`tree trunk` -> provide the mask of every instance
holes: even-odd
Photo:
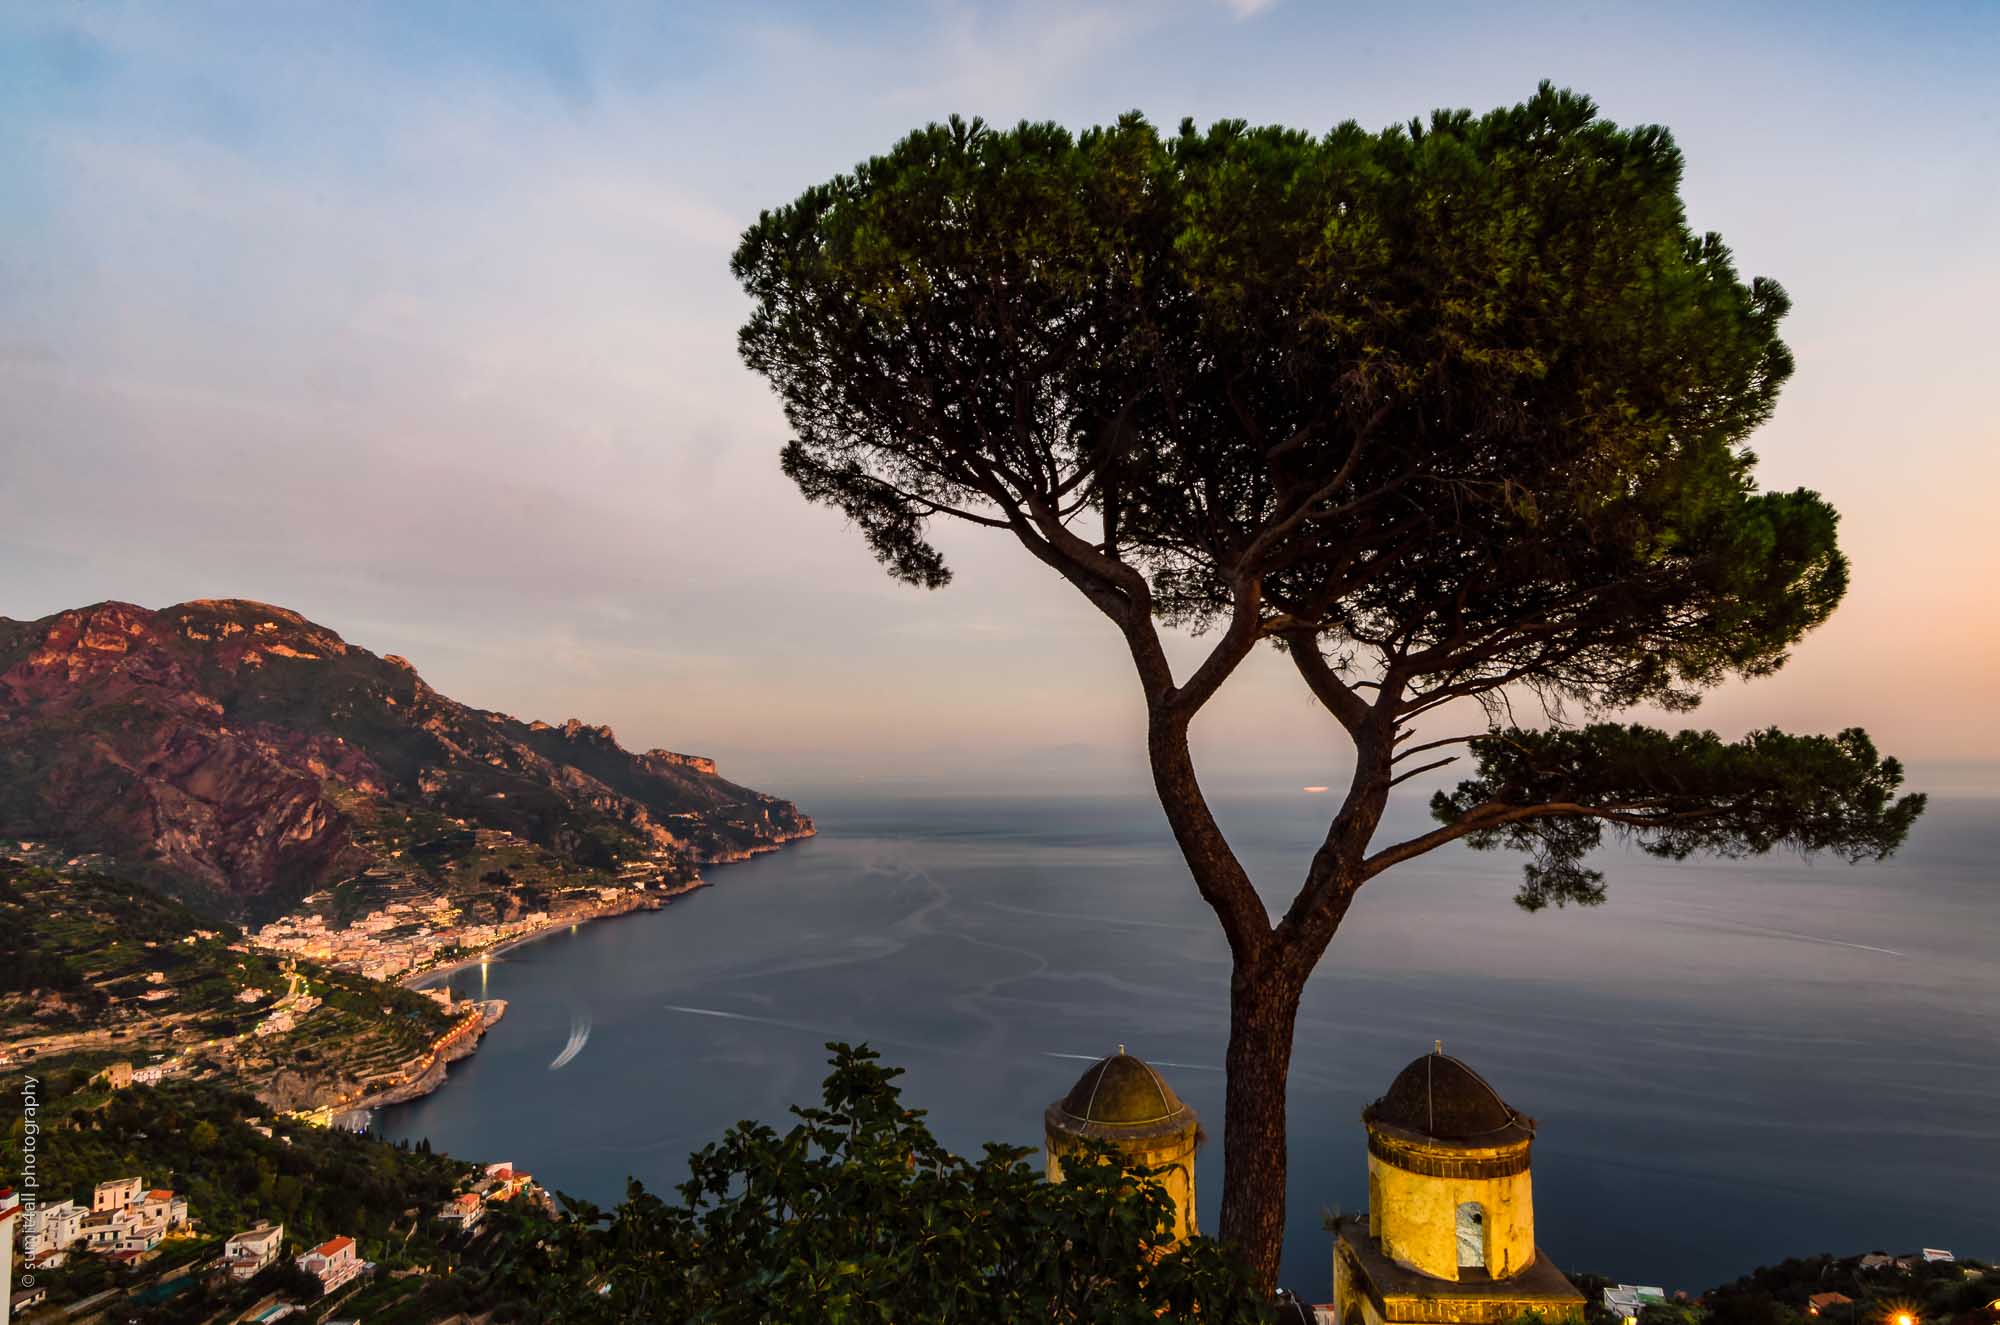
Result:
[[[1266,1294],[1275,1289],[1284,1236],[1287,1180],[1286,1097],[1295,1021],[1303,985],[1272,960],[1263,969],[1238,967],[1232,975],[1230,1036],[1226,1061],[1226,1113],[1224,1129],[1224,1185],[1220,1234],[1252,1272],[1255,1281]]]
[[[1217,915],[1230,944],[1232,968],[1224,1134],[1224,1187],[1220,1232],[1266,1293],[1276,1287],[1286,1215],[1286,1092],[1296,1016],[1305,982],[1345,913],[1354,889],[1332,885],[1351,876],[1342,865],[1367,839],[1387,787],[1388,742],[1370,743],[1356,772],[1357,784],[1316,856],[1305,887],[1284,921],[1274,929],[1261,897],[1210,814],[1194,772],[1184,719],[1156,708],[1148,737],[1156,789],[1197,888]]]

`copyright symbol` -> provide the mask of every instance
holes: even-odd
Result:
[[[21,1279],[21,1286],[24,1288],[33,1288],[35,1281],[33,1274],[24,1274]]]

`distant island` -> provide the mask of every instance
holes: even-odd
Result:
[[[794,803],[726,781],[709,758],[659,749],[633,754],[605,726],[529,721],[466,706],[431,689],[404,658],[374,655],[288,609],[245,600],[198,600],[157,611],[113,601],[24,622],[0,617],[0,910],[11,914],[3,955],[13,972],[0,986],[0,1059],[236,1081],[279,1110],[367,1107],[432,1088],[503,1009],[392,988],[560,927],[661,904],[702,883],[701,865],[745,859],[816,831]]]

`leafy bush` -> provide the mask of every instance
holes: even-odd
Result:
[[[1065,1163],[1066,1182],[1052,1185],[1027,1163],[1028,1150],[989,1144],[974,1161],[944,1151],[892,1083],[901,1070],[879,1067],[871,1050],[835,1043],[821,1108],[794,1108],[799,1123],[786,1133],[746,1121],[695,1155],[678,1204],[661,1200],[635,1182],[612,1215],[565,1197],[574,1217],[522,1259],[523,1289],[538,1292],[552,1322],[825,1322],[1134,1323],[1192,1319],[1215,1325],[1271,1319],[1239,1261],[1205,1238],[1173,1243],[1170,1198],[1146,1173],[1126,1171],[1104,1150]]]

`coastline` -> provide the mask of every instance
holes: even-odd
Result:
[[[427,988],[459,971],[486,964],[512,950],[593,921],[620,917],[634,912],[665,909],[673,900],[715,885],[699,874],[687,882],[648,892],[630,904],[554,921],[539,929],[505,941],[475,955],[401,977],[396,983],[412,991]],[[744,849],[702,859],[697,867],[742,863],[783,849],[787,845],[817,836],[815,826],[803,832],[785,834]]]
[[[595,921],[621,917],[635,912],[664,909],[672,900],[712,885],[699,877],[688,883],[648,894],[630,905],[562,919],[525,934],[517,936],[473,955],[404,976],[396,982],[406,989],[417,990],[428,988],[460,971],[487,964],[513,950],[566,930],[571,930]]]
[[[489,963],[510,951],[591,922],[666,908],[676,899],[714,885],[698,873],[693,879],[669,888],[646,892],[631,904],[598,910],[590,914],[563,919],[496,945],[473,956],[405,976],[396,983],[412,991],[429,988],[460,971]],[[371,1110],[420,1098],[437,1090],[448,1080],[448,1064],[475,1053],[487,1030],[499,1021],[507,1008],[506,1000],[482,1000],[483,1023],[476,1034],[436,1059],[417,1079],[350,1106],[349,1111]],[[786,846],[818,835],[816,826],[805,831],[787,834],[765,843],[699,862],[698,868],[739,863],[780,850]]]

